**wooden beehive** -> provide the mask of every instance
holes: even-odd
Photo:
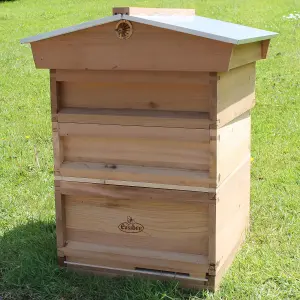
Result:
[[[250,158],[250,111],[255,101],[255,62],[266,57],[270,39],[274,33],[194,16],[194,10],[115,8],[113,16],[25,39],[21,42],[31,44],[36,67],[50,69],[50,78],[55,172],[55,190],[58,256],[60,263],[74,269],[87,270],[101,274],[119,275],[138,274],[158,278],[177,278],[184,286],[215,289],[244,239],[249,222]]]

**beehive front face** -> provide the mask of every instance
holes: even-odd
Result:
[[[51,70],[51,88],[56,187],[58,254],[69,267],[114,274],[139,274],[167,278],[175,275],[185,285],[214,289],[241,242],[248,224],[249,208],[250,109],[254,102],[254,65],[248,65],[225,73],[191,72]]]
[[[215,122],[210,119],[210,104],[212,89],[210,73],[160,72],[115,72],[79,71],[67,72],[58,70],[53,73],[54,78],[52,84],[59,94],[57,101],[58,110],[53,119],[57,121],[55,125],[60,145],[61,153],[59,172],[61,176],[70,177],[95,178],[119,181],[148,182],[150,188],[152,184],[193,186],[202,188],[206,191],[215,186],[215,180],[210,175],[211,156],[210,151],[210,125]]]

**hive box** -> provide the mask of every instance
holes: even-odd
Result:
[[[250,111],[255,101],[255,62],[266,57],[270,39],[275,33],[195,16],[193,10],[115,8],[112,16],[28,38],[21,42],[31,44],[36,67],[50,69],[50,77],[55,174],[55,190],[58,258],[61,264],[74,269],[88,270],[99,274],[118,275],[138,274],[161,279],[176,278],[183,286],[215,289],[244,239],[249,222],[250,155]]]

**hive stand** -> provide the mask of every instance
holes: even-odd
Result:
[[[73,269],[109,275],[139,275],[163,279],[176,278],[184,286],[215,290],[243,241],[249,224],[250,184],[250,141],[251,133],[250,110],[255,104],[255,62],[266,57],[270,39],[275,34],[246,27],[193,16],[195,10],[168,10],[128,8],[115,8],[112,16],[22,40],[31,44],[36,67],[50,69],[50,79],[55,172],[55,191],[58,257],[61,264]],[[217,25],[221,32],[217,34],[209,27]],[[223,26],[228,32],[223,35]],[[241,36],[234,38],[237,31]],[[184,24],[187,19],[191,25]]]

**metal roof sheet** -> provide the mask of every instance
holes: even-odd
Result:
[[[20,43],[29,43],[77,31],[123,19],[136,22],[180,32],[210,39],[212,39],[227,43],[238,44],[243,44],[263,40],[269,39],[277,35],[277,33],[254,28],[222,21],[207,18],[198,16],[169,16],[155,15],[151,16],[147,15],[136,15],[132,16],[119,14],[111,16],[69,27],[56,30],[51,32],[40,34],[35,36],[22,39]]]
[[[268,39],[278,34],[276,33],[241,25],[207,18],[198,16],[161,16],[157,15],[152,16],[140,15],[130,16],[124,15],[123,18],[129,20],[150,25],[194,35],[233,44],[242,44]]]

